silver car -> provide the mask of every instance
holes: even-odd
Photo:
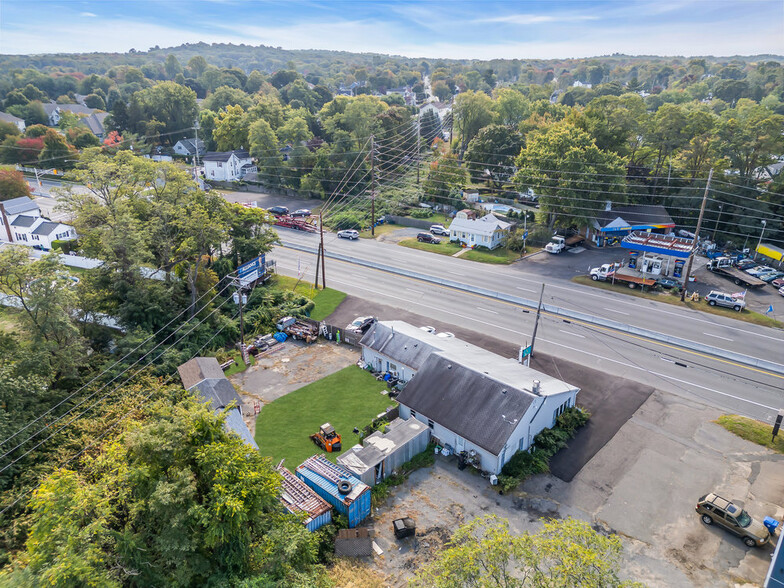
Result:
[[[730,308],[739,312],[745,308],[746,304],[744,300],[740,298],[733,297],[729,294],[717,291],[711,291],[705,298],[710,306],[720,306]]]
[[[351,240],[355,240],[359,239],[359,235],[358,231],[354,230],[342,230],[337,233],[338,238],[343,238]]]

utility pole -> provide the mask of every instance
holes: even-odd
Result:
[[[374,138],[372,134],[370,138],[371,150],[370,154],[371,168],[371,235],[374,236],[375,220],[375,162],[374,153],[375,149]]]
[[[317,291],[318,289],[319,274],[320,268],[321,248],[321,244],[320,243],[317,252],[316,268],[315,279],[314,284]]]
[[[762,228],[757,247],[755,250],[754,258],[756,261],[758,253],[764,233],[766,226],[766,220],[761,220]]]
[[[3,223],[5,227],[7,234],[9,242],[13,243],[14,241],[11,229],[5,209],[5,208],[2,202],[0,202],[0,216],[2,216]]]
[[[244,329],[243,306],[247,301],[247,295],[243,292],[242,285],[240,278],[235,278],[232,283],[237,289],[233,295],[233,300],[239,307],[241,340],[240,345],[241,355],[245,366],[249,364],[246,347],[244,341]]]
[[[325,254],[324,241],[323,228],[322,215],[320,212],[320,248],[322,276],[322,288],[325,289],[326,288],[325,275]],[[316,286],[318,285],[316,282]]]
[[[685,301],[686,290],[688,283],[693,262],[694,254],[699,237],[702,222],[713,173],[713,169],[711,169],[709,173],[697,223],[694,240],[688,260],[686,270],[684,285],[681,291],[681,301]]]
[[[533,355],[534,347],[541,311],[543,295],[545,285],[543,282],[542,287],[540,293],[540,297],[538,305],[537,310],[531,343],[531,352],[527,358],[526,366],[530,366],[530,359]]]
[[[421,110],[417,117],[417,138],[416,142],[417,172],[417,185],[421,184],[420,183],[420,171],[421,139]]]
[[[198,159],[199,155],[198,138],[198,130],[200,127],[198,119],[194,122],[195,139],[194,146],[195,151],[194,156],[194,179],[198,179]]]
[[[711,241],[715,243],[715,238],[718,226],[722,213],[723,209],[723,205],[719,204],[718,206],[719,210],[718,218],[717,218],[716,222],[712,236]]]

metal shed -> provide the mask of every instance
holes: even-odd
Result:
[[[303,462],[296,470],[296,476],[302,480],[321,497],[329,503],[341,514],[347,517],[349,529],[359,525],[371,512],[371,494],[370,487],[361,481],[344,468],[329,461],[322,455],[314,455]],[[339,490],[339,486],[348,483],[348,493],[343,493]]]
[[[423,423],[415,419],[404,420],[398,417],[387,426],[384,433],[378,431],[373,433],[364,440],[364,446],[356,445],[337,458],[338,463],[354,474],[363,482],[371,487],[384,479],[406,462],[411,460],[414,456],[425,450],[429,439],[429,428]]]
[[[303,523],[309,531],[313,532],[332,521],[332,506],[324,500],[302,481],[283,466],[278,466],[278,472],[282,475],[281,493],[280,500],[283,505],[290,513],[295,514],[302,512],[306,513],[306,517]]]

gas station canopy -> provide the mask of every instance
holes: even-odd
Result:
[[[693,239],[650,233],[643,231],[634,231],[622,239],[622,246],[631,251],[646,252],[666,256],[682,258],[688,258],[692,250],[694,242]]]

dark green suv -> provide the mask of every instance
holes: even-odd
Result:
[[[770,540],[770,534],[768,530],[761,522],[754,519],[744,510],[738,506],[714,493],[710,493],[700,498],[696,506],[696,511],[701,517],[702,522],[708,525],[716,524],[721,526],[741,537],[744,543],[749,547],[762,546]]]

